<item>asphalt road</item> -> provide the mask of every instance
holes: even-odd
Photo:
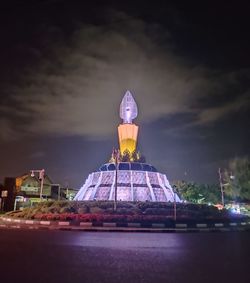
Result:
[[[0,231],[0,282],[24,282],[65,283],[63,282],[78,283],[107,282],[111,283],[130,282],[206,282],[250,282],[250,232],[202,233],[149,233],[83,232],[35,230],[31,231],[25,230],[4,230]]]

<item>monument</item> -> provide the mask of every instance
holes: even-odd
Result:
[[[122,100],[120,107],[120,116],[123,121],[118,127],[119,146],[120,150],[113,150],[111,158],[109,162],[102,165],[97,171],[90,173],[84,184],[76,195],[74,199],[79,201],[86,200],[114,200],[116,192],[118,201],[141,201],[164,202],[180,202],[180,198],[173,190],[165,174],[158,172],[155,167],[147,163],[145,159],[137,150],[137,140],[139,127],[132,122],[138,116],[138,110],[137,105],[131,93],[127,91]]]

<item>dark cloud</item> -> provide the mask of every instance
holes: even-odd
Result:
[[[5,146],[8,141],[14,146],[14,141],[30,144],[33,139],[57,139],[57,146],[64,152],[62,145],[65,137],[73,141],[80,139],[88,148],[103,143],[112,147],[116,138],[116,127],[119,122],[118,110],[121,99],[127,89],[131,90],[139,107],[139,116],[137,121],[142,127],[140,146],[149,158],[162,170],[169,166],[170,173],[177,178],[180,171],[186,172],[190,166],[190,156],[197,155],[196,163],[202,163],[205,171],[212,168],[214,160],[216,151],[226,140],[216,138],[222,132],[227,131],[230,126],[228,122],[240,112],[245,118],[250,106],[249,95],[249,70],[240,64],[233,68],[224,68],[221,62],[216,66],[200,59],[201,53],[194,54],[195,49],[190,49],[196,41],[195,35],[199,34],[199,27],[186,16],[181,9],[173,5],[168,6],[170,18],[165,21],[163,16],[166,11],[156,7],[158,18],[150,14],[146,8],[142,9],[142,14],[138,13],[136,6],[129,9],[121,5],[104,8],[100,6],[95,10],[92,5],[86,6],[86,10],[69,8],[66,12],[64,1],[48,1],[40,2],[41,13],[36,8],[33,16],[29,16],[25,22],[19,15],[20,27],[14,27],[7,22],[8,31],[14,33],[13,39],[7,38],[1,52],[4,62],[0,71],[2,75],[1,90],[3,97],[0,104],[0,139]],[[32,152],[26,154],[31,160],[42,161],[48,154],[42,142],[42,149],[32,147]],[[240,127],[242,132],[249,132],[238,119],[234,127]],[[206,44],[211,37],[211,33],[199,36]],[[98,157],[93,157],[96,164],[102,162],[103,153]],[[241,147],[237,152],[244,153],[241,149],[244,145],[234,140],[234,145]],[[225,155],[221,156],[220,161],[230,157],[230,148]],[[46,4],[53,8],[44,15]],[[75,155],[71,149],[68,157],[71,161]],[[50,159],[57,153],[50,148]],[[189,31],[190,40],[183,35],[185,31]],[[61,163],[53,166],[59,170],[63,167]],[[84,164],[85,175],[90,168]],[[218,52],[207,53],[208,58]],[[218,40],[218,47],[224,45]],[[212,147],[214,152],[210,161]],[[34,23],[33,29],[28,23]],[[64,145],[70,148],[70,142]],[[183,38],[181,43],[177,36]],[[78,160],[75,164],[82,166]],[[212,144],[211,139],[218,141]],[[14,10],[12,18],[17,14]],[[167,156],[161,153],[165,150]],[[194,175],[198,180],[199,174]],[[26,164],[31,165],[27,159]],[[44,166],[50,166],[44,162]],[[219,48],[222,55],[223,50]]]
[[[111,22],[103,26],[87,25],[81,25],[71,35],[67,43],[62,41],[58,34],[64,33],[58,28],[50,27],[48,37],[42,39],[42,45],[47,46],[46,50],[24,49],[32,54],[42,54],[38,64],[24,68],[21,85],[10,86],[4,91],[9,91],[9,97],[16,108],[15,117],[6,115],[4,124],[17,119],[26,120],[24,132],[22,125],[15,130],[16,134],[42,134],[75,135],[86,136],[90,138],[106,137],[112,133],[117,120],[118,106],[125,89],[130,89],[134,94],[140,108],[140,120],[149,122],[168,115],[188,113],[196,114],[198,123],[204,124],[220,119],[234,111],[238,111],[249,104],[247,92],[239,97],[237,92],[221,106],[216,105],[216,96],[220,99],[230,88],[231,80],[223,78],[228,74],[214,71],[198,65],[190,67],[184,58],[173,54],[168,45],[160,46],[155,42],[155,38],[161,38],[161,33],[154,27],[155,34],[151,38],[151,26],[141,20],[132,18],[122,13],[113,13]],[[213,104],[206,108],[199,102],[208,97],[212,97]],[[237,86],[238,82],[235,74],[233,83]],[[3,107],[2,111],[8,107],[8,101]],[[196,103],[197,107],[193,107]]]

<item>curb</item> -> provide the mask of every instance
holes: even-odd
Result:
[[[0,228],[7,227],[13,228],[46,229],[64,230],[85,231],[120,231],[127,232],[131,231],[136,232],[212,232],[219,231],[223,232],[234,231],[250,231],[250,222],[240,222],[218,223],[197,223],[190,225],[186,223],[176,223],[172,226],[168,226],[167,224],[163,223],[152,223],[146,226],[142,223],[134,223],[130,222],[128,223],[100,222],[85,222],[73,223],[69,221],[51,221],[29,220],[17,219],[5,217],[0,218],[4,224],[0,224]]]

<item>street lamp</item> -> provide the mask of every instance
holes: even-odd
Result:
[[[177,215],[176,210],[176,188],[174,184],[173,188],[174,200],[174,221],[176,221],[176,213]]]
[[[235,177],[231,171],[231,173],[229,177],[231,185],[232,193],[234,200],[235,201],[237,201],[237,192],[236,181]]]
[[[118,164],[119,154],[119,150],[115,149],[113,151],[113,157],[115,161],[115,185],[114,200],[114,211],[118,210],[117,209],[117,188],[118,172]]]
[[[230,185],[230,182],[224,183],[223,182],[221,171],[220,167],[218,170],[219,176],[220,187],[221,193],[221,201],[224,208],[225,203],[224,196],[224,187]],[[232,171],[229,177],[231,181],[232,179],[232,185],[234,185],[235,176],[232,173]]]
[[[40,201],[42,201],[43,197],[42,198],[43,190],[44,178],[45,170],[43,169],[39,170],[30,170],[31,173],[31,177],[33,177],[36,175],[33,173],[39,173],[39,180],[41,181],[40,192]]]
[[[222,182],[222,179],[221,170],[219,167],[218,171],[219,175],[220,188],[221,192],[221,199],[222,205],[224,208],[224,191],[223,186],[224,186]]]

